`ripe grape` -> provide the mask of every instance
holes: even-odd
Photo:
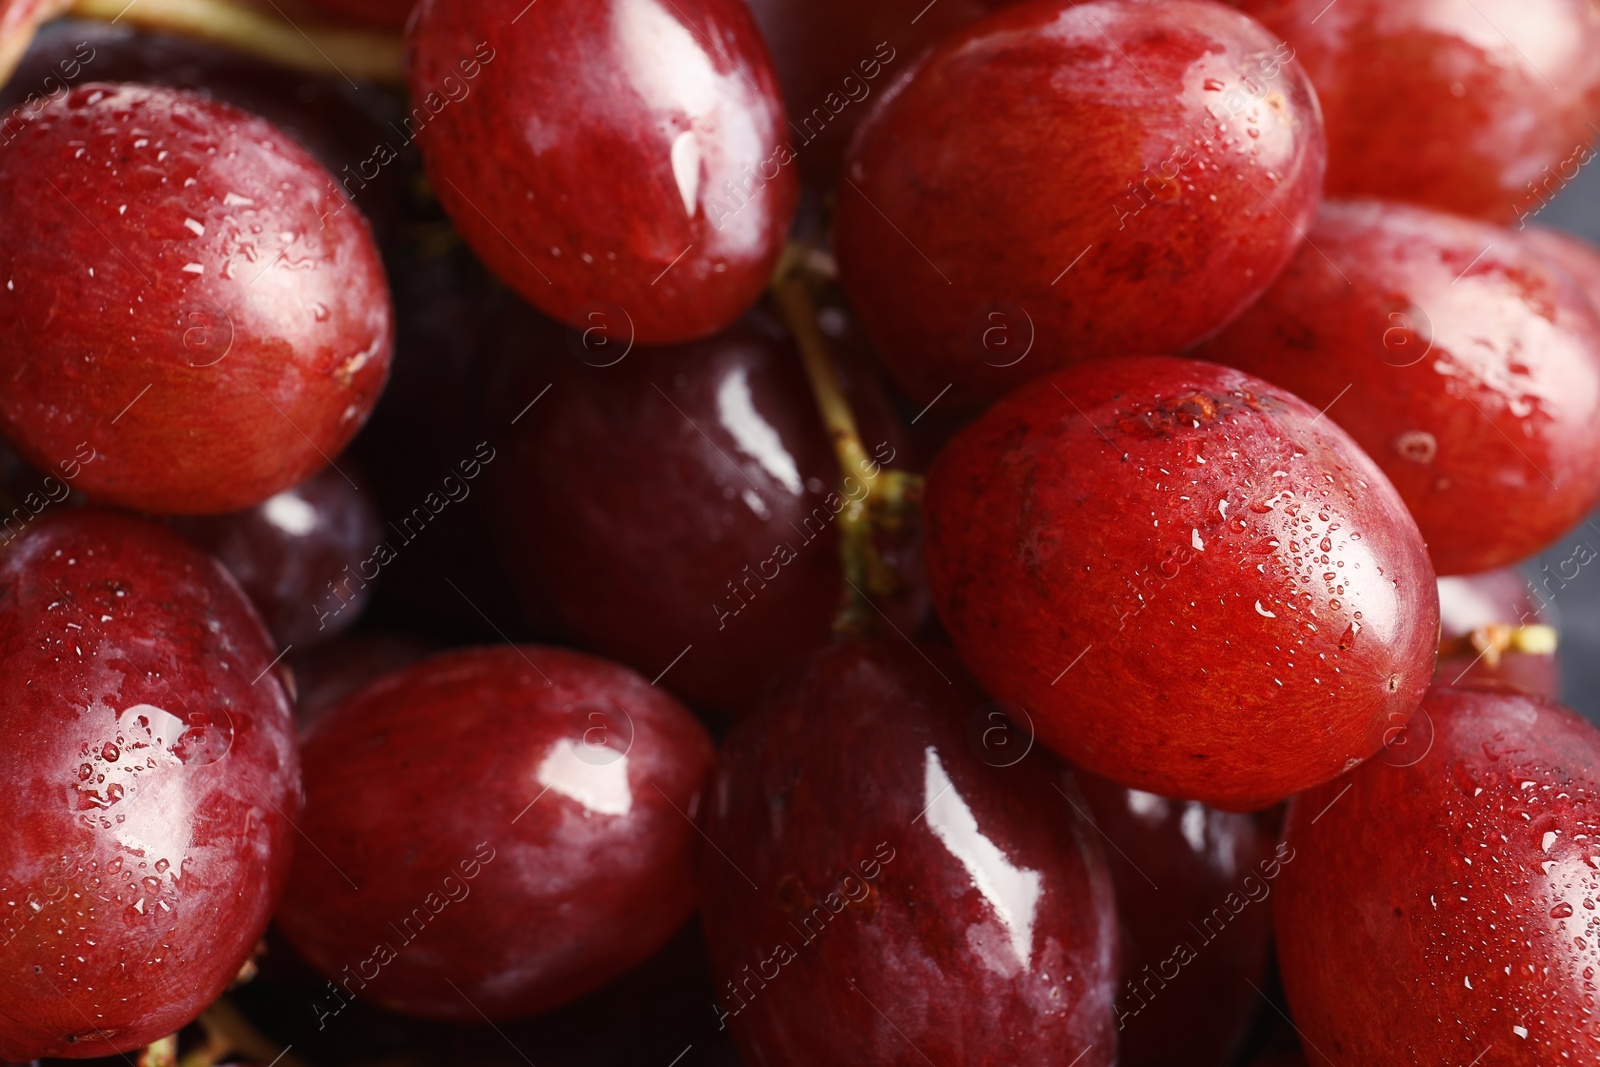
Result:
[[[950,388],[947,407],[989,400],[1027,379],[1092,356],[1175,352],[1213,333],[1251,304],[1293,254],[1319,200],[1323,160],[1321,120],[1310,84],[1279,41],[1245,16],[1202,0],[1057,2],[1005,8],[947,37],[877,104],[853,141],[838,202],[837,249],[841,281],[874,344],[903,386],[923,405]]]
[[[741,0],[543,0],[422,0],[408,28],[409,82],[417,106],[408,124],[418,135],[434,190],[473,250],[520,295],[553,316],[585,330],[600,324],[645,343],[670,343],[705,336],[731,323],[759,297],[779,254],[798,194],[776,77],[749,11]]]
[[[1501,222],[1536,212],[1590,160],[1595,123],[1600,121],[1600,12],[1587,0],[1415,0],[1403,3],[1381,0],[1231,0],[1286,41],[1315,86],[1325,119],[1328,144],[1327,192],[1330,197],[1385,197]]]
[[[1591,1062],[1600,1031],[1590,1006],[1592,969],[1600,962],[1591,926],[1600,879],[1596,872],[1600,739],[1593,727],[1559,704],[1504,689],[1432,689],[1399,743],[1346,777],[1311,790],[1292,804],[1286,834],[1294,859],[1286,864],[1274,902],[1279,960],[1294,1019],[1309,1046],[1333,1051],[1352,1064],[1386,1062],[1399,1047],[1417,1062],[1454,1062],[1494,1044],[1498,1062],[1520,1065]]]
[[[83,467],[76,486],[100,500],[161,513],[205,514],[247,508],[307,478],[352,438],[376,400],[387,373],[392,333],[387,287],[368,227],[304,150],[264,121],[204,97],[159,87],[90,83],[48,102],[0,153],[0,372],[9,384],[0,399],[0,428],[32,463],[48,470],[87,443],[99,457]]]
[[[702,854],[703,920],[721,1005],[719,1011],[749,1062],[769,1065],[1063,1063],[1102,1067],[1117,1062],[1111,1008],[1116,980],[1116,914],[1100,839],[1077,812],[1084,804],[1068,772],[1002,718],[1003,708],[980,694],[947,654],[927,661],[896,640],[839,642],[818,650],[776,687],[760,712],[737,724],[724,749],[705,830],[714,846]]]
[[[1438,620],[1437,590],[1421,537],[1394,489],[1350,437],[1293,395],[1238,371],[1195,361],[1151,357],[1083,364],[1020,388],[951,441],[929,472],[926,502],[928,576],[937,609],[964,661],[993,695],[1026,708],[1043,742],[1087,769],[1130,787],[1237,811],[1258,809],[1337,774],[1379,750],[1387,731],[1404,723],[1432,677]]]
[[[694,867],[699,840],[694,822],[714,756],[710,740],[687,709],[627,669],[579,653],[533,646],[505,646],[447,652],[384,677],[356,693],[317,721],[302,740],[306,806],[300,825],[307,843],[298,853],[277,922],[298,950],[330,980],[316,1010],[332,1015],[353,996],[421,1017],[473,1023],[540,1012],[579,998],[651,956],[688,919],[695,906]]]
[[[262,934],[288,871],[300,780],[288,701],[272,666],[276,650],[246,597],[221,567],[159,525],[91,509],[41,516],[0,557],[0,732],[29,741],[0,751],[0,827],[0,897],[6,912],[0,927],[0,1057],[20,1061],[43,1056],[83,1058],[134,1050],[187,1024],[231,982]]]
[[[1600,500],[1600,317],[1574,282],[1504,229],[1421,208],[1371,201],[1325,204],[1300,253],[1258,304],[1196,354],[1261,376],[1299,395],[1350,432],[1393,482],[1420,526],[1439,574],[1465,574],[1501,567],[1537,552],[1574,525]]]

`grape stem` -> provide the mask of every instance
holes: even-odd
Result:
[[[920,503],[921,477],[906,472],[886,470],[870,456],[862,440],[825,335],[820,328],[806,274],[813,255],[801,245],[788,246],[769,289],[795,343],[840,468],[839,496],[844,505],[839,511],[841,558],[847,584],[833,629],[840,634],[866,633],[875,624],[877,611],[869,595],[893,595],[901,585],[897,575],[885,563],[875,543],[875,531],[892,529]]]
[[[160,1039],[145,1047],[139,1054],[136,1061],[137,1067],[177,1067],[177,1036],[174,1034]]]
[[[309,1067],[306,1063],[260,1034],[237,1008],[224,998],[213,1003],[197,1020],[205,1035],[202,1043],[177,1061],[177,1067],[212,1067],[227,1057],[237,1055],[256,1063],[272,1063],[280,1067]]]
[[[1491,668],[1496,667],[1504,653],[1512,652],[1535,655],[1553,655],[1559,642],[1557,632],[1553,627],[1543,624],[1512,625],[1508,624],[1488,624],[1459,637],[1441,641],[1439,652],[1441,656],[1475,655]]]
[[[235,0],[20,0],[15,18],[0,18],[0,84],[9,78],[38,25],[62,15],[103,22],[122,23],[198,39],[313,74],[341,77],[348,81],[368,80],[395,85],[403,85],[403,47],[397,34],[331,26],[308,21],[295,22],[275,10],[261,10]]]

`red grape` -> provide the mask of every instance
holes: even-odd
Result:
[[[589,362],[550,349],[561,342],[542,321],[522,314],[505,330],[505,355],[521,369],[522,384],[503,390],[516,423],[494,475],[501,557],[535,616],[541,605],[552,604],[564,627],[579,643],[633,666],[692,702],[723,710],[745,709],[781,664],[828,639],[843,587],[837,519],[847,500],[863,499],[868,491],[859,471],[841,488],[840,471],[796,356],[775,323],[754,313],[713,338],[673,348],[637,349],[612,366],[613,350],[576,348]],[[905,449],[898,427],[884,427],[883,400],[863,389],[855,393],[873,461],[887,468]],[[877,602],[909,630],[926,610],[921,581],[908,575],[904,596]],[[897,561],[913,574],[919,558],[909,549]],[[516,410],[542,395],[521,417]]]
[[[926,503],[928,575],[936,606],[962,657],[993,696],[1026,707],[1043,742],[1087,769],[1128,786],[1233,810],[1256,810],[1339,773],[1380,749],[1386,730],[1404,723],[1427,686],[1434,665],[1438,614],[1436,584],[1419,533],[1392,486],[1348,436],[1302,401],[1256,378],[1211,364],[1163,357],[1085,363],[1017,390],[948,444],[929,473]]]
[[[353,996],[421,1017],[470,1022],[527,1015],[579,998],[649,957],[688,919],[695,906],[696,814],[714,756],[709,738],[686,708],[624,668],[581,654],[531,645],[447,652],[385,677],[354,694],[317,722],[302,741],[306,807],[301,826],[310,845],[298,852],[277,922],[300,952],[331,980],[317,1014],[337,1014]]]
[[[79,488],[105,501],[163,513],[212,513],[249,507],[311,475],[354,435],[381,391],[390,356],[391,318],[382,268],[365,221],[328,187],[328,176],[300,147],[262,120],[200,96],[157,87],[92,85],[78,87],[41,108],[0,155],[0,370],[9,384],[0,399],[0,428],[36,466],[49,469],[87,442],[100,456],[79,475]]]
[[[1231,0],[1287,41],[1315,86],[1325,117],[1328,145],[1327,192],[1334,197],[1376,196],[1402,200],[1498,221],[1536,212],[1593,155],[1587,150],[1600,116],[1600,12],[1587,0],[1339,0]]]
[[[1399,744],[1347,777],[1308,792],[1292,804],[1287,833],[1295,859],[1286,865],[1274,900],[1279,960],[1295,1020],[1307,1043],[1346,1063],[1391,1063],[1398,1048],[1414,1063],[1466,1063],[1492,1046],[1494,1062],[1514,1067],[1593,1062],[1600,1031],[1592,1009],[1594,967],[1600,963],[1594,936],[1600,845],[1600,735],[1573,712],[1537,697],[1503,690],[1432,689]]]
[[[1061,0],[1007,8],[949,36],[876,104],[852,145],[838,207],[837,236],[840,278],[871,339],[901,383],[923,404],[952,387],[948,403],[986,400],[1025,380],[1086,357],[1176,351],[1216,331],[1252,303],[1292,255],[1319,199],[1323,160],[1321,124],[1313,92],[1298,66],[1284,63],[1282,45],[1251,20],[1207,0],[1098,0],[1080,4]]]
[[[542,310],[582,329],[607,328],[645,343],[669,343],[707,335],[731,323],[759,297],[777,260],[796,200],[797,181],[783,137],[783,111],[775,75],[747,7],[736,0],[540,0],[422,0],[407,32],[415,126],[435,190],[467,242],[504,281]]]
[[[866,5],[846,0],[751,0],[750,7],[772,54],[790,120],[788,141],[808,179],[834,185],[851,135],[875,96],[885,90],[899,71],[910,66],[922,51],[942,36],[980,16],[985,10],[976,0],[945,0],[929,5],[926,0],[878,0]]]
[[[331,638],[355,622],[371,596],[370,583],[379,573],[372,554],[385,535],[372,501],[344,470],[330,466],[298,486],[279,492],[252,509],[227,514],[172,520],[172,525],[189,540],[219,559],[250,596],[280,646],[305,646]]]
[[[1256,817],[1215,811],[1193,801],[1172,801],[1085,774],[1078,776],[1096,826],[1113,846],[1109,854],[1125,953],[1115,1010],[1120,1034],[1119,1067],[1229,1067],[1257,1011],[1270,950],[1271,912],[1265,902],[1279,871],[1263,824]]]
[[[1510,564],[1550,544],[1600,501],[1600,316],[1574,283],[1504,229],[1421,208],[1364,201],[1326,204],[1300,253],[1260,302],[1198,354],[1254,373],[1298,394],[1350,432],[1392,480],[1423,531],[1435,569],[1442,574],[1471,573]]]
[[[168,531],[138,519],[86,510],[41,517],[0,558],[0,734],[29,742],[3,748],[0,799],[0,892],[6,908],[0,943],[0,1056],[17,1061],[43,1056],[83,1058],[136,1049],[187,1024],[228,986],[261,936],[287,873],[299,780],[288,701],[271,666],[276,651],[246,598],[221,567]]]
[[[1441,645],[1451,651],[1439,657],[1434,683],[1444,685],[1481,682],[1504,682],[1553,700],[1561,698],[1560,672],[1557,655],[1516,651],[1483,651],[1468,644],[1470,635],[1487,627],[1515,627],[1525,625],[1552,625],[1554,615],[1544,613],[1549,604],[1543,597],[1554,595],[1548,583],[1563,584],[1559,575],[1543,575],[1544,593],[1517,571],[1509,568],[1471,576],[1440,578]],[[1581,545],[1582,554],[1569,561],[1576,565],[1579,560],[1595,556]]]
[[[740,722],[727,740],[705,829],[715,848],[702,854],[703,919],[722,1008],[747,1060],[770,1067],[855,1063],[882,1065],[1114,1064],[1117,1050],[1111,1010],[1116,975],[1116,922],[1111,887],[1099,839],[1074,809],[1083,803],[1069,775],[1045,753],[1033,751],[946,655],[941,668],[899,644],[847,641],[818,650],[775,691],[760,713]],[[1015,749],[998,744],[995,730],[1011,736]]]

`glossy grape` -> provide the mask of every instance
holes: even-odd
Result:
[[[1061,0],[1006,8],[947,37],[893,92],[881,96],[852,145],[838,202],[837,247],[841,280],[869,335],[902,385],[922,404],[951,388],[943,404],[960,406],[994,398],[1022,381],[1093,356],[1175,352],[1211,334],[1251,304],[1293,254],[1319,200],[1323,158],[1321,122],[1310,84],[1273,37],[1250,19],[1203,0],[1098,0],[1081,4]]]
[[[650,956],[687,920],[695,905],[694,866],[699,840],[694,823],[714,754],[709,739],[687,709],[625,668],[578,653],[532,646],[505,646],[448,652],[387,676],[356,693],[318,721],[303,740],[306,807],[300,826],[310,844],[298,851],[278,922],[298,950],[330,980],[318,1012],[336,1013],[353,996],[411,1015],[463,1022],[510,1018],[556,1007],[590,992]]]
[[[0,731],[28,742],[4,747],[0,802],[0,899],[6,902],[0,946],[0,1057],[22,1061],[41,1056],[91,1058],[136,1049],[188,1023],[231,982],[262,934],[288,870],[299,781],[288,700],[270,665],[277,651],[244,595],[221,567],[159,525],[84,509],[40,517],[0,557]]]
[[[725,747],[705,830],[716,848],[703,853],[703,918],[720,1000],[719,1017],[732,1029],[747,1062],[762,1067],[863,1063],[902,1067],[929,1062],[988,1067],[1069,1063],[1102,1067],[1117,1062],[1111,1006],[1116,978],[1116,923],[1110,883],[1099,839],[1073,808],[1083,803],[1068,773],[1009,729],[947,654],[932,662],[895,640],[830,644],[794,670],[758,713],[736,726]],[[998,743],[994,728],[1009,734],[1014,750]]]
[[[531,610],[551,604],[567,632],[583,645],[629,664],[691,702],[725,710],[746,709],[778,667],[826,640],[844,588],[839,551],[839,515],[850,499],[868,498],[861,471],[844,484],[796,354],[771,319],[755,314],[711,339],[673,348],[637,348],[619,361],[611,348],[567,350],[564,337],[525,315],[504,333],[505,354],[521,372],[519,385],[503,389],[511,415],[539,399],[518,418],[494,474],[501,556]],[[903,466],[904,441],[880,399],[864,387],[854,393],[871,456],[878,467]],[[925,606],[914,547],[902,545],[903,595],[874,601],[904,628],[911,629]]]
[[[422,111],[413,114],[433,187],[467,242],[508,285],[548,314],[583,329],[604,328],[644,343],[669,343],[703,336],[730,324],[759,297],[776,261],[798,195],[776,78],[749,11],[741,0],[464,0],[422,0],[408,29],[409,85]]]
[[[34,465],[50,469],[86,443],[100,455],[79,474],[78,487],[102,500],[162,513],[213,513],[249,507],[309,476],[352,437],[375,402],[388,370],[392,323],[382,268],[365,222],[328,184],[328,177],[301,148],[263,121],[211,100],[157,86],[80,85],[42,108],[0,155],[0,369],[9,384],[0,400],[0,427]]]
[[[378,570],[369,557],[385,533],[372,502],[350,474],[355,469],[347,463],[341,467],[327,467],[300,485],[276,494],[250,510],[226,514],[173,520],[174,527],[193,543],[219,559],[250,596],[279,646],[308,646],[331,638],[354,623],[370,598]]]
[[[1307,1043],[1344,1063],[1385,1062],[1402,1047],[1414,1062],[1462,1062],[1493,1044],[1498,1062],[1516,1067],[1592,1061],[1600,1029],[1591,1006],[1596,949],[1596,834],[1600,832],[1600,734],[1562,706],[1509,690],[1432,689],[1406,732],[1406,740],[1343,779],[1320,786],[1294,801],[1286,830],[1294,861],[1286,865],[1274,901],[1279,959],[1294,1018]]]
[[[1382,473],[1345,433],[1293,395],[1239,372],[1191,360],[1143,358],[1085,364],[1022,387],[951,441],[929,473],[926,502],[928,576],[937,608],[961,656],[992,695],[1027,709],[1043,742],[1087,769],[1128,786],[1232,810],[1255,810],[1333,776],[1379,749],[1386,731],[1405,722],[1427,685],[1434,665],[1438,612],[1435,580],[1415,524]]]
[[[1328,144],[1327,192],[1332,197],[1375,196],[1423,204],[1498,222],[1538,212],[1593,156],[1594,123],[1600,122],[1600,10],[1586,0],[1338,0],[1231,0],[1286,41],[1316,88],[1325,118]]]
[[[1163,1067],[1180,1062],[1190,1067],[1227,1067],[1234,1062],[1247,1030],[1256,1015],[1270,951],[1271,911],[1266,903],[1281,865],[1276,862],[1266,828],[1257,817],[1215,811],[1193,801],[1179,802],[1124,787],[1091,775],[1078,775],[1094,823],[1107,842],[1123,939],[1123,961],[1115,1008],[1119,1027],[1119,1067]]]
[[[1294,392],[1349,431],[1394,483],[1421,528],[1438,573],[1460,575],[1499,567],[1537,552],[1574,525],[1600,500],[1600,319],[1577,285],[1504,229],[1420,208],[1363,201],[1325,204],[1305,246],[1262,300],[1198,354],[1251,372]]]

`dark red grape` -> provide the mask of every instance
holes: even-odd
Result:
[[[872,340],[898,379],[921,404],[951,388],[946,404],[988,400],[1027,379],[1091,356],[1174,352],[1212,333],[1253,303],[1294,252],[1319,200],[1324,145],[1314,93],[1281,44],[1250,19],[1205,0],[1099,0],[1080,4],[1059,0],[1007,8],[949,36],[873,108],[852,145],[838,207],[837,238],[841,281]]]
[[[1112,1006],[1117,978],[1116,923],[1111,885],[1099,839],[1073,807],[1083,803],[1070,775],[1046,753],[1031,751],[947,654],[941,668],[900,643],[844,642],[821,648],[786,679],[758,713],[739,723],[725,746],[705,830],[714,847],[702,855],[703,919],[721,1004],[719,1011],[749,1062],[774,1067],[852,1063],[900,1067],[922,1064],[1114,1064],[1117,1056]],[[1011,737],[1014,751],[990,736],[997,729]]]
[[[1108,850],[1123,938],[1123,965],[1114,1011],[1119,1025],[1119,1067],[1228,1067],[1235,1059],[1257,1010],[1270,952],[1271,912],[1266,903],[1279,870],[1266,827],[1257,817],[1215,811],[1193,801],[1181,802],[1126,788],[1091,775],[1078,775],[1094,823],[1113,847]]]
[[[1561,705],[1507,690],[1437,688],[1430,692],[1399,743],[1349,776],[1309,791],[1292,804],[1286,838],[1292,852],[1274,897],[1279,962],[1295,1021],[1308,1045],[1348,1063],[1389,1063],[1399,1048],[1415,1063],[1466,1063],[1492,1046],[1494,1062],[1518,1067],[1593,1062],[1600,1031],[1592,1007],[1596,952],[1594,906],[1600,895],[1600,811],[1600,734]]]
[[[1565,583],[1559,574],[1546,573],[1533,580],[1510,568],[1464,577],[1439,578],[1442,652],[1435,673],[1435,683],[1443,686],[1500,681],[1557,701],[1561,695],[1560,671],[1556,652],[1542,653],[1474,647],[1471,642],[1472,635],[1493,627],[1552,626],[1556,621],[1554,613],[1547,610]],[[1582,544],[1568,561],[1576,571],[1583,561],[1592,560],[1595,554]]]
[[[1600,318],[1579,288],[1505,229],[1421,208],[1363,201],[1325,204],[1301,251],[1263,299],[1198,354],[1251,372],[1294,392],[1348,430],[1393,481],[1424,534],[1437,572],[1454,575],[1492,569],[1535,553],[1573,526],[1600,500]]]
[[[1325,118],[1328,144],[1327,194],[1337,197],[1380,196],[1500,221],[1538,211],[1593,155],[1588,148],[1600,117],[1600,14],[1589,0],[1336,0],[1231,0],[1286,40],[1316,88]]]
[[[714,756],[710,740],[687,709],[625,668],[577,653],[529,645],[448,652],[389,675],[348,698],[316,723],[303,740],[306,810],[300,825],[309,844],[298,852],[277,922],[300,952],[331,980],[317,1012],[335,1014],[353,997],[424,1017],[474,1023],[529,1014],[575,1000],[647,958],[687,920],[695,905],[694,868],[699,839],[694,822]]]
[[[253,508],[228,514],[171,520],[174,527],[193,543],[219,559],[250,596],[279,646],[305,646],[332,638],[357,620],[371,596],[371,584],[380,574],[373,552],[386,535],[372,501],[349,475],[355,469],[347,464],[326,468],[298,486],[280,492]]]
[[[1043,742],[1093,772],[1136,788],[1232,810],[1255,810],[1340,773],[1380,749],[1387,731],[1405,723],[1432,677],[1438,619],[1436,583],[1420,535],[1392,486],[1349,436],[1293,395],[1245,374],[1198,361],[1146,357],[1084,364],[1018,389],[947,445],[929,475],[926,502],[928,576],[936,606],[962,657],[991,694],[1027,709]]]
[[[980,16],[986,10],[974,0],[945,0],[931,5],[925,0],[878,0],[866,5],[842,0],[751,0],[750,7],[772,54],[789,116],[788,141],[806,178],[830,186],[836,181],[851,134],[875,99],[918,55],[942,36]]]
[[[288,870],[299,779],[288,700],[271,665],[277,652],[245,596],[220,566],[161,527],[132,518],[84,510],[40,517],[0,558],[0,733],[26,745],[9,744],[0,755],[0,836],[0,898],[6,902],[0,937],[0,1056],[19,1061],[41,1056],[83,1058],[136,1049],[185,1025],[225,989],[262,935]]]
[[[505,355],[522,370],[520,385],[503,390],[516,423],[494,475],[502,558],[532,610],[552,604],[566,631],[581,644],[629,664],[692,702],[724,710],[745,709],[782,663],[827,640],[843,589],[837,520],[847,501],[864,499],[869,490],[859,471],[845,484],[796,355],[772,320],[754,314],[713,338],[673,348],[635,349],[617,364],[611,348],[552,350],[562,339],[532,315],[519,315],[505,331]],[[873,462],[885,467],[902,457],[904,438],[882,413],[883,399],[863,388],[856,393]],[[908,631],[926,608],[914,550],[896,558],[907,575],[904,596],[875,601]]]
[[[500,277],[535,306],[581,329],[606,328],[645,343],[673,343],[707,335],[731,323],[759,298],[781,249],[797,196],[776,77],[749,11],[741,0],[676,0],[670,5],[622,0],[422,0],[408,29],[409,83],[419,107],[414,122],[435,191],[469,244]]]
[[[87,84],[42,107],[0,155],[0,369],[9,384],[0,400],[0,428],[39,468],[52,468],[87,442],[100,456],[81,471],[77,485],[95,498],[162,513],[212,513],[250,507],[315,472],[354,435],[382,390],[390,355],[391,317],[382,268],[365,221],[327,186],[327,175],[300,147],[262,120],[202,97],[158,87]]]

